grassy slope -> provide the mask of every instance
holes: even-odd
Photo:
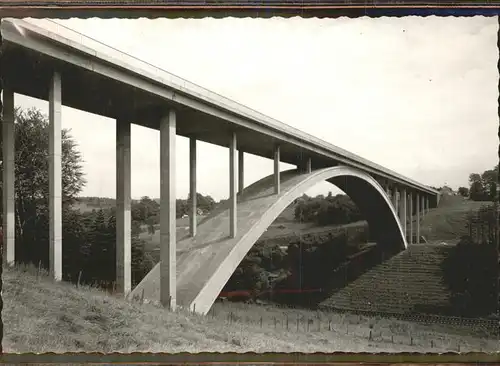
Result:
[[[488,204],[487,202],[477,202],[468,200],[458,196],[442,196],[438,207],[431,210],[423,219],[421,223],[421,234],[429,241],[438,241],[459,239],[462,235],[467,235],[468,233],[466,226],[466,217],[469,211],[473,210],[477,210],[482,206]]]
[[[361,352],[430,351],[436,352],[457,351],[459,341],[462,351],[498,351],[498,340],[468,335],[468,330],[447,334],[442,327],[410,324],[406,322],[300,311],[286,311],[291,320],[290,330],[283,329],[284,310],[239,304],[216,304],[214,316],[202,317],[181,312],[174,313],[148,305],[132,304],[94,289],[80,288],[64,283],[53,283],[44,276],[38,276],[32,268],[29,274],[18,269],[5,269],[3,277],[4,289],[3,294],[4,352],[62,352],[75,351],[128,352],[139,351],[156,352],[245,351],[320,352],[345,351]],[[298,314],[310,318],[320,315],[323,319],[322,330],[317,330],[317,317],[307,333],[302,322],[300,331],[296,330],[294,319]],[[226,320],[229,311],[237,318],[231,324]],[[373,341],[368,340],[370,323],[373,327]],[[327,319],[331,320],[334,329],[329,332]],[[261,329],[259,320],[262,315],[264,325]],[[434,349],[429,347],[431,338],[434,342]],[[278,326],[274,328],[274,318],[278,319]],[[410,346],[410,336],[415,344]],[[395,344],[390,341],[393,335]]]

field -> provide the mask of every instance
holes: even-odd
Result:
[[[241,304],[215,304],[215,311],[204,317],[180,311],[172,312],[146,304],[131,303],[93,288],[78,288],[66,283],[53,283],[42,273],[33,268],[4,269],[3,279],[4,287],[3,293],[4,347],[4,352],[66,352],[70,351],[121,352],[145,351],[150,352],[199,352],[204,351],[233,352],[330,352],[335,351],[368,352],[465,352],[476,351],[493,352],[498,351],[498,340],[467,328],[453,328],[448,326],[415,324],[396,320],[301,310],[292,310]],[[290,321],[286,330],[286,316]],[[299,318],[299,330],[295,324]]]

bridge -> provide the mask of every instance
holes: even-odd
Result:
[[[50,274],[56,280],[62,279],[62,254],[61,109],[64,105],[116,120],[116,169],[117,241],[116,245],[117,289],[126,296],[143,296],[172,309],[179,305],[202,314],[207,312],[239,263],[264,231],[289,204],[319,182],[327,181],[338,187],[351,197],[369,222],[371,234],[376,242],[401,251],[420,238],[420,220],[427,211],[438,204],[440,194],[434,189],[264,115],[158,68],[127,55],[49,20],[22,20],[9,18],[1,20],[1,57],[3,96],[2,138],[3,142],[3,225],[4,261],[8,266],[14,264],[15,232],[14,92],[49,101],[49,188]],[[131,160],[130,137],[131,123],[160,130],[160,261],[135,289],[131,289]],[[230,178],[229,198],[199,223],[196,217],[196,199],[191,201],[189,235],[176,238],[176,135],[188,137],[190,141],[190,195],[196,198],[197,140],[227,147]],[[274,160],[274,173],[248,186],[244,185],[244,153],[248,153]],[[295,165],[296,169],[280,171],[279,162]]]

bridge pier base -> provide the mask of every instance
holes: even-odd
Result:
[[[176,190],[175,185],[176,171],[175,167],[176,161],[176,116],[175,111],[171,110],[160,121],[160,177],[161,181],[160,186],[160,300],[162,305],[172,310],[176,309]]]
[[[280,160],[280,147],[281,146],[277,145],[274,148],[274,193],[278,195],[280,194],[280,166],[279,168]]]
[[[8,266],[14,265],[15,261],[15,136],[14,93],[8,86],[3,86],[3,96],[2,125],[3,170],[3,195],[2,199],[3,211],[2,235],[3,251],[3,262]]]
[[[189,177],[190,181],[190,196],[191,200],[190,215],[190,236],[196,236],[197,222],[197,174],[197,161],[196,138],[190,138],[190,173]]]
[[[59,72],[54,72],[50,83],[49,92],[49,272],[51,277],[56,281],[62,280],[62,177],[61,154],[61,115],[62,105],[61,76]]]
[[[117,292],[126,296],[131,290],[131,125],[129,121],[117,120],[116,127],[116,286]]]
[[[237,184],[236,167],[237,138],[235,131],[234,131],[231,135],[229,147],[229,160],[230,170],[229,174],[230,178],[230,193],[229,197],[230,203],[230,213],[229,211],[230,219],[230,237],[233,238],[237,235],[237,203],[236,188]]]

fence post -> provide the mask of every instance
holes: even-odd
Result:
[[[286,328],[288,331],[289,327],[289,321],[288,314],[286,314]]]
[[[144,287],[141,292],[141,304],[145,303],[144,302]]]
[[[329,320],[328,323],[328,330],[331,331],[331,320]]]
[[[299,315],[297,315],[296,324],[297,331],[299,331]]]
[[[264,327],[263,326],[263,318],[261,315],[260,320],[260,328]]]

